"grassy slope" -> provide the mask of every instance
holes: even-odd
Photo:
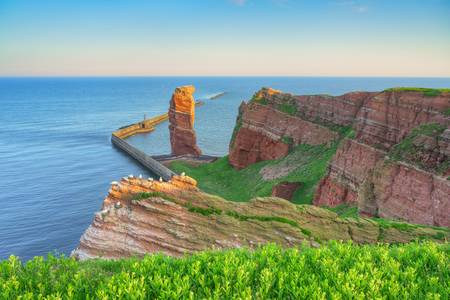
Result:
[[[170,165],[171,169],[178,173],[183,172],[197,180],[201,189],[205,192],[218,195],[228,200],[235,201],[247,201],[257,196],[269,196],[271,193],[272,186],[282,181],[299,181],[304,183],[304,186],[295,193],[293,200],[294,203],[311,203],[316,186],[319,181],[325,174],[328,163],[336,151],[338,143],[337,142],[330,146],[322,145],[317,146],[303,145],[296,146],[292,152],[287,156],[283,158],[271,161],[259,162],[239,171],[235,170],[228,162],[228,157],[221,158],[215,162],[194,167],[182,162],[175,162]],[[264,167],[281,167],[283,166],[295,166],[295,169],[291,171],[288,175],[274,180],[264,180],[259,171]]]
[[[415,146],[413,143],[416,137],[420,135],[424,135],[439,139],[439,135],[447,128],[439,124],[429,123],[431,124],[425,124],[418,127],[414,128],[408,136],[402,140],[399,144],[395,145],[389,153],[390,158],[396,161],[404,161],[413,164],[422,169],[440,174],[444,173],[449,167],[450,162],[448,160],[439,165],[436,169],[429,169],[423,164],[419,158],[417,158],[421,151],[423,151],[420,146]]]
[[[385,91],[404,92],[422,92],[424,96],[431,97],[439,96],[442,93],[449,93],[450,89],[448,88],[435,89],[433,88],[428,88],[408,87],[396,87],[394,88],[390,88],[385,90]]]
[[[147,256],[143,259],[124,259],[116,261],[95,260],[77,263],[74,259],[49,257],[45,260],[39,256],[23,265],[16,257],[0,262],[0,299],[15,299],[21,296],[25,299],[49,297],[45,299],[156,299],[253,299],[287,299],[334,298],[338,299],[395,297],[409,299],[444,299],[448,296],[450,277],[449,259],[450,255],[449,244],[439,245],[430,242],[388,246],[384,244],[359,246],[349,243],[332,242],[318,249],[306,247],[282,250],[279,246],[269,245],[254,251],[243,249],[199,253],[179,259],[158,255]]]

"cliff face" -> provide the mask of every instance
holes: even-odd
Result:
[[[297,206],[279,198],[256,198],[247,203],[239,203],[226,201],[218,197],[201,192],[196,186],[196,181],[186,176],[174,176],[170,182],[158,182],[151,180],[132,178],[123,178],[119,183],[113,183],[101,211],[96,214],[92,223],[81,238],[78,248],[73,251],[72,256],[81,259],[101,257],[106,258],[116,258],[160,252],[174,256],[209,249],[222,249],[238,247],[253,247],[270,242],[275,242],[286,247],[293,246],[305,243],[317,246],[317,241],[324,241],[332,239],[352,240],[358,243],[372,243],[380,241],[391,242],[406,242],[420,236],[438,241],[449,236],[449,232],[441,229],[424,228],[408,226],[406,228],[382,226],[375,222],[367,219],[341,219],[333,212],[309,205]]]
[[[282,157],[289,153],[289,147],[280,144],[282,140],[291,140],[293,145],[300,143],[311,144],[327,143],[336,137],[339,126],[351,126],[355,131],[355,140],[345,140],[339,147],[328,168],[327,175],[320,181],[313,204],[332,206],[347,204],[359,205],[361,213],[391,217],[433,225],[449,225],[439,216],[424,208],[426,205],[440,208],[439,214],[450,216],[448,193],[444,194],[450,182],[443,177],[450,174],[449,156],[450,150],[449,142],[450,138],[449,118],[444,112],[450,108],[450,93],[445,92],[428,95],[421,91],[389,90],[381,92],[354,92],[335,97],[326,95],[296,96],[269,89],[261,89],[248,104],[242,104],[233,140],[230,144],[230,162],[235,168],[240,169],[258,161]],[[388,182],[375,181],[365,185],[362,192],[361,188],[366,179],[390,156],[396,156],[395,160],[402,161],[418,166],[417,172],[424,174],[411,177],[419,181],[418,185],[424,184],[430,188],[427,194],[425,189],[416,197],[410,193],[406,193],[403,200],[396,196],[385,196],[381,193],[376,193],[377,201],[362,201],[361,196],[370,184],[378,191],[377,184],[386,186]],[[442,130],[440,135],[425,135],[417,134],[412,138],[407,138],[408,134],[420,125],[434,123]],[[430,171],[434,177],[441,179],[437,185],[424,182]],[[402,181],[391,176],[394,185],[392,189],[402,189]],[[410,213],[402,212],[398,207],[408,205],[413,209]],[[435,186],[439,186],[440,191],[433,194]],[[406,181],[411,179],[404,174],[400,175]],[[423,203],[416,207],[408,202]],[[408,139],[408,145],[400,144]],[[390,213],[385,210],[392,209]]]
[[[246,167],[251,164],[261,161],[275,159],[286,156],[289,152],[290,147],[300,144],[320,145],[329,143],[337,139],[338,134],[321,125],[313,123],[290,114],[290,112],[284,112],[277,108],[276,101],[272,105],[262,104],[258,101],[253,101],[248,104],[242,103],[241,105],[234,136],[230,144],[229,162],[237,169],[241,169]],[[262,93],[273,93],[273,90],[263,90]],[[280,94],[269,94],[274,97]],[[295,106],[286,106],[288,108]]]
[[[413,223],[432,225],[445,226],[450,227],[450,181],[445,178],[419,169],[413,166],[400,162],[395,162],[383,161],[366,180],[360,194],[360,211],[370,214],[386,218],[406,220]]]
[[[358,142],[354,140],[346,139],[338,149],[328,167],[328,173],[320,182],[315,195],[314,204],[319,205],[335,206],[341,204],[357,204],[358,200],[358,192],[360,185],[365,179],[367,175],[385,155],[385,152]]]
[[[192,86],[183,86],[175,89],[171,99],[169,111],[169,119],[170,123],[169,127],[172,152],[173,155],[183,155],[188,154],[196,156],[201,155],[201,151],[196,143],[196,135],[194,130],[195,108],[195,103],[193,95],[196,89]]]

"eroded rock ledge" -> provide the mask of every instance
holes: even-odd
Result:
[[[407,242],[420,237],[430,238],[439,241],[450,236],[447,230],[406,225],[400,226],[384,226],[368,219],[341,219],[333,212],[309,205],[297,206],[279,198],[256,198],[247,203],[237,203],[226,201],[218,197],[201,192],[192,178],[185,176],[175,176],[169,183],[131,177],[113,183],[105,200],[101,211],[95,214],[93,222],[82,236],[78,248],[73,251],[72,255],[80,260],[92,258],[117,258],[131,256],[139,256],[149,253],[161,252],[169,255],[176,256],[208,249],[221,249],[239,247],[253,247],[270,242],[275,242],[286,247],[290,247],[304,243],[316,246],[323,242],[331,239],[344,240],[352,240],[357,243],[392,242]]]

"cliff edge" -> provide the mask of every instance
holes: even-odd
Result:
[[[229,202],[219,197],[204,193],[197,188],[196,181],[187,176],[174,176],[170,182],[165,182],[129,177],[113,183],[100,212],[96,213],[93,222],[82,236],[78,248],[73,251],[72,256],[82,260],[92,258],[116,258],[160,252],[173,256],[177,256],[207,249],[222,249],[242,247],[252,248],[270,242],[274,242],[283,246],[289,247],[306,243],[315,247],[328,240],[352,240],[358,243],[395,242],[406,242],[419,238],[423,238],[441,241],[450,237],[448,230],[436,228],[430,228],[398,223],[378,223],[369,219],[358,218],[344,219],[331,211],[309,205],[298,206],[278,198],[256,198],[246,203]]]

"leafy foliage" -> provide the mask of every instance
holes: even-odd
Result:
[[[210,299],[362,299],[381,299],[392,297],[406,299],[447,299],[450,286],[450,244],[439,245],[431,242],[389,246],[385,244],[360,246],[349,243],[332,242],[319,248],[283,249],[274,245],[267,245],[254,251],[243,249],[204,252],[181,258],[173,258],[161,255],[146,256],[142,259],[133,258],[114,261],[97,260],[78,262],[73,259],[61,257],[37,257],[23,264],[17,257],[12,256],[7,260],[0,262],[0,299],[7,299]]]

